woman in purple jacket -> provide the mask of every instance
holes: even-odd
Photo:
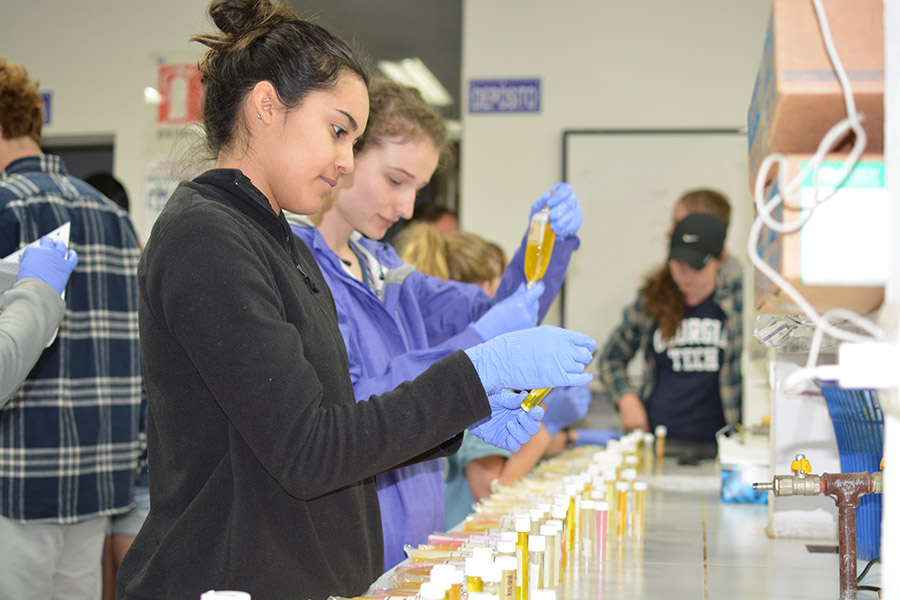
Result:
[[[436,169],[449,155],[450,144],[443,121],[415,90],[386,81],[375,81],[369,84],[370,115],[367,131],[357,147],[355,172],[342,178],[322,209],[310,218],[292,218],[292,227],[311,249],[334,295],[340,327],[347,347],[353,388],[358,402],[383,393],[418,375],[435,361],[503,333],[536,325],[547,311],[563,281],[569,258],[580,243],[575,235],[582,221],[577,199],[568,184],[559,184],[532,204],[531,214],[549,204],[551,225],[557,236],[553,256],[543,282],[526,291],[524,284],[524,241],[506,270],[493,299],[476,285],[445,281],[420,273],[402,261],[390,245],[379,241],[394,222],[411,217],[417,192],[428,183]],[[444,529],[444,484],[440,459],[387,471],[376,477],[384,533],[385,571],[405,558],[403,547],[425,542],[429,533]]]

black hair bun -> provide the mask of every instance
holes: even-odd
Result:
[[[210,16],[215,24],[223,33],[238,38],[245,35],[273,15],[277,10],[270,0],[213,0],[209,9]]]

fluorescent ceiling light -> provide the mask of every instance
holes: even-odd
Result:
[[[398,83],[418,89],[427,103],[433,106],[450,106],[453,102],[452,97],[435,76],[419,58],[407,58],[400,61],[379,61],[378,65],[382,72],[390,79]]]
[[[162,102],[162,97],[159,91],[152,87],[149,86],[144,88],[143,94],[144,98],[144,103],[152,105],[158,105]]]

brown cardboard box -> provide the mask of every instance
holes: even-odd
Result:
[[[793,285],[819,313],[832,308],[845,308],[864,314],[879,308],[883,301],[888,269],[888,198],[884,183],[883,154],[865,154],[850,177],[833,197],[817,207],[811,219],[798,231],[788,234],[775,234],[764,225],[758,245],[763,259]],[[797,314],[802,312],[780,288],[756,270],[754,277],[754,308],[757,312]],[[798,193],[790,196],[774,216],[779,222],[794,223],[803,217],[799,207],[810,205],[813,192],[812,174],[804,179]],[[826,193],[846,155],[828,155],[820,173],[820,195]],[[786,183],[790,182],[810,158],[811,154],[786,156]],[[775,182],[769,188],[768,199],[774,196]]]
[[[842,91],[825,48],[812,0],[772,0],[772,8],[761,61],[748,114],[749,158],[750,183],[753,190],[758,169],[764,157],[773,152],[786,153],[814,152],[825,133],[836,123],[847,116]],[[862,123],[868,137],[867,152],[883,152],[884,35],[883,28],[883,0],[823,0],[836,51],[847,73],[858,110],[864,117]],[[845,146],[833,151],[848,151],[852,139],[847,139]]]

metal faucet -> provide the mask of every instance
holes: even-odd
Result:
[[[822,494],[832,497],[838,509],[838,516],[840,567],[840,600],[855,600],[857,596],[857,583],[856,510],[861,496],[870,493],[882,493],[883,479],[881,472],[871,473],[866,472],[829,474],[825,472],[821,475],[810,474],[811,467],[809,462],[803,454],[797,454],[791,465],[792,475],[775,476],[772,482],[753,483],[753,490],[770,490],[777,496],[803,495],[810,496]]]

